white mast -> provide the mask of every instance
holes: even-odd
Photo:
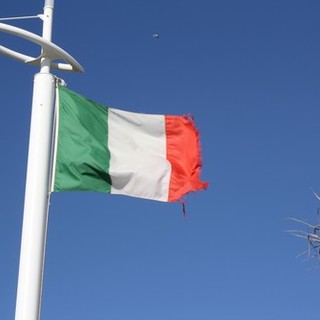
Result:
[[[48,213],[48,190],[50,170],[50,162],[51,140],[53,117],[55,82],[54,76],[50,72],[51,60],[44,56],[41,60],[40,73],[36,74],[34,78],[34,83],[32,109],[29,142],[28,160],[25,195],[19,271],[17,295],[15,316],[15,320],[36,320],[40,319],[41,300],[44,265],[46,236]],[[44,8],[43,21],[43,38],[51,42],[54,0],[46,0]]]
[[[50,167],[55,87],[55,78],[50,72],[51,66],[61,70],[76,71],[83,71],[82,67],[67,53],[51,42],[54,0],[45,0],[44,13],[35,17],[40,17],[43,21],[43,32],[41,37],[22,29],[0,23],[0,30],[26,39],[39,44],[42,49],[41,56],[37,58],[31,57],[0,46],[0,52],[25,63],[40,65],[40,72],[35,75],[34,82],[30,130],[28,160],[26,182],[24,209],[18,282],[15,320],[40,320],[40,315],[43,275],[48,214]],[[68,63],[51,63],[55,59],[63,59]],[[1,20],[9,20],[9,17]]]

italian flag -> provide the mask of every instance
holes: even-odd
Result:
[[[171,202],[180,200],[184,195],[192,191],[198,191],[207,187],[207,183],[200,181],[201,165],[201,158],[199,140],[199,135],[191,118],[187,116],[176,116],[154,115],[129,112],[106,107],[81,96],[63,86],[59,85],[57,89],[57,97],[55,141],[51,191],[85,190],[124,195],[148,199]]]

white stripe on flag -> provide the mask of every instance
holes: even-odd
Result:
[[[169,187],[171,171],[171,166],[166,157],[166,144],[165,121],[165,116],[140,114],[109,108],[108,119],[108,145],[111,155],[109,171],[112,182],[111,194],[121,194],[164,201],[168,200]]]

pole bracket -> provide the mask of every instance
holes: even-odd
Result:
[[[49,58],[52,62],[51,66],[58,70],[65,71],[84,72],[83,68],[74,58],[61,48],[53,43],[33,33],[20,28],[9,25],[8,24],[0,23],[0,32],[4,32],[30,41],[37,44],[42,47],[41,55],[38,57],[34,57],[23,54],[10,49],[4,46],[0,45],[0,53],[15,59],[21,62],[38,66],[40,65],[42,58]],[[56,60],[62,60],[67,63],[53,62]]]

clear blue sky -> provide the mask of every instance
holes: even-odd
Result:
[[[48,230],[42,311],[43,320],[108,320],[298,320],[318,318],[319,288],[319,264],[315,259],[308,261],[295,257],[307,247],[305,241],[288,236],[284,230],[300,226],[283,219],[289,216],[316,223],[316,211],[319,205],[309,188],[320,192],[320,153],[319,148],[320,126],[320,63],[319,21],[320,2],[315,0],[183,0],[125,0],[67,1],[55,0],[53,41],[74,56],[85,67],[85,74],[55,73],[68,83],[69,88],[102,104],[137,112],[172,114],[193,113],[201,133],[203,156],[203,179],[210,182],[209,190],[188,196],[187,205],[188,219],[183,218],[180,204],[172,204],[86,192],[61,193],[52,195]],[[0,142],[1,149],[0,220],[0,320],[13,319],[17,284],[33,76],[39,69],[0,56],[1,111]],[[42,14],[43,0],[16,1],[2,0],[0,7],[1,17]],[[38,47],[0,33],[0,43],[32,55],[40,54]],[[41,21],[29,20],[12,23],[36,33],[41,33]],[[153,32],[161,35],[157,40],[152,37]]]

